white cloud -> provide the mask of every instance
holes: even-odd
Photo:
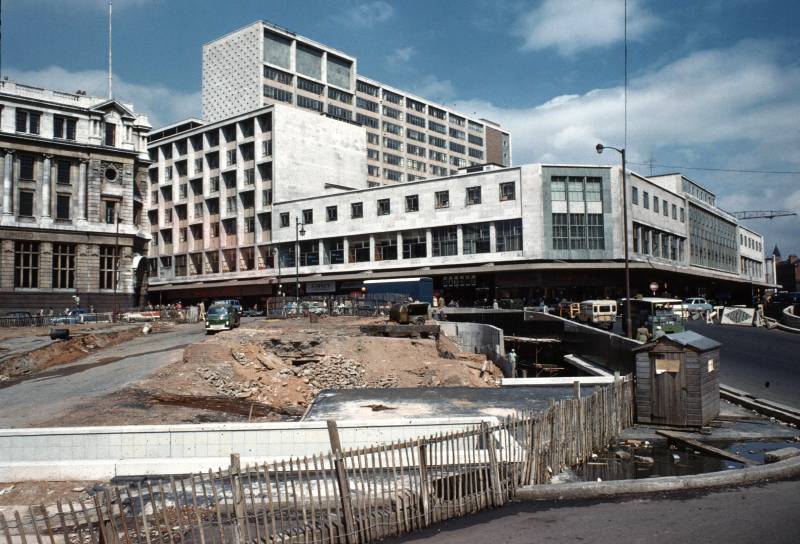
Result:
[[[416,79],[410,86],[411,91],[418,95],[427,99],[442,103],[452,101],[456,93],[451,80],[442,80],[432,75],[428,75]]]
[[[541,4],[523,15],[514,29],[514,33],[523,40],[523,49],[534,50],[554,48],[562,55],[569,56],[586,49],[609,46],[622,40],[624,35],[624,5],[622,0],[545,0]],[[636,39],[658,24],[658,18],[641,4],[640,0],[628,0],[628,39]]]
[[[136,112],[147,114],[154,128],[190,117],[200,117],[201,101],[199,92],[187,93],[168,88],[161,85],[148,85],[129,82],[115,74],[114,79],[114,96],[123,102],[132,103]],[[88,94],[96,96],[107,96],[107,73],[100,70],[69,71],[57,66],[51,66],[40,70],[27,71],[10,68],[6,73],[9,78],[18,82],[51,89],[72,92],[84,89]]]
[[[346,10],[340,18],[341,21],[352,26],[366,27],[387,21],[394,15],[394,8],[384,0],[374,0],[374,1],[362,2],[357,4]]]
[[[398,48],[393,51],[387,57],[387,61],[392,64],[403,64],[408,62],[411,58],[414,53],[414,49],[411,45],[407,47]]]
[[[628,104],[628,155],[631,162],[646,162],[653,155],[656,163],[737,169],[768,170],[800,170],[800,132],[796,126],[800,115],[800,66],[781,64],[782,51],[777,44],[761,41],[743,41],[730,48],[696,52],[630,81]],[[527,108],[504,108],[485,101],[460,101],[457,108],[498,122],[512,133],[514,163],[539,162],[616,163],[618,157],[596,154],[593,147],[599,142],[616,146],[623,146],[623,88],[594,89],[582,95],[561,95],[539,106]],[[787,208],[800,213],[799,176],[720,173],[686,170],[685,174],[717,191],[720,204],[729,210]],[[781,245],[797,245],[798,219],[793,218],[754,224]],[[648,174],[647,166],[633,165],[632,169]]]

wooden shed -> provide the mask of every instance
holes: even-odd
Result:
[[[637,422],[675,426],[702,427],[719,414],[719,353],[720,343],[691,331],[662,335],[651,343],[635,348],[636,358],[636,394]]]

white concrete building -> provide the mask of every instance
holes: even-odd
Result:
[[[460,168],[478,164],[493,163],[503,166],[511,165],[510,134],[491,121],[473,118],[448,107],[368,78],[358,73],[357,58],[264,21],[258,21],[208,43],[203,46],[203,75],[202,98],[204,119],[214,122],[247,112],[268,104],[282,103],[362,126],[367,137],[367,170],[369,184],[376,185],[455,175]]]
[[[0,82],[0,162],[3,174],[0,225],[0,310],[34,310],[52,307],[60,311],[75,305],[73,297],[78,296],[82,305],[100,310],[112,309],[116,292],[120,308],[135,304],[143,278],[138,267],[148,235],[142,193],[146,191],[148,158],[146,136],[150,129],[147,118],[134,112],[132,106],[116,100],[38,88],[5,80]]]

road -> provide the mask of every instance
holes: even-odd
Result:
[[[514,503],[501,508],[435,525],[427,530],[400,539],[386,540],[387,544],[398,543],[419,543],[454,544],[475,543],[512,544],[579,541],[600,544],[668,543],[673,544],[703,542],[732,544],[762,542],[771,544],[796,543],[800,538],[800,481],[784,481],[765,484],[757,487],[739,488],[707,493],[680,493],[617,501],[541,502]]]
[[[126,343],[100,350],[74,363],[59,366],[26,379],[0,386],[0,428],[15,428],[41,424],[87,400],[112,393],[147,376],[182,357],[184,347],[201,339],[204,335],[203,324],[180,325],[169,331],[138,337]]]
[[[762,328],[725,325],[708,325],[700,321],[689,321],[687,325],[689,329],[722,343],[720,358],[721,382],[763,398],[793,406],[800,407],[800,335],[778,330],[767,330]]]

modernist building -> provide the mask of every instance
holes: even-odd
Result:
[[[34,310],[52,307],[58,311],[75,305],[74,297],[78,297],[82,306],[110,310],[116,301],[122,308],[135,302],[144,278],[137,267],[144,250],[146,236],[143,195],[146,189],[148,160],[146,136],[150,128],[146,117],[135,113],[131,105],[108,99],[42,89],[7,81],[0,81],[0,140],[3,182],[0,224],[0,310]]]
[[[166,301],[234,295],[253,302],[278,291],[279,282],[292,295],[296,271],[304,293],[344,293],[359,289],[363,279],[412,276],[433,276],[437,291],[466,303],[497,298],[523,299],[622,295],[623,239],[620,167],[571,165],[475,166],[446,177],[373,187],[366,183],[365,133],[360,127],[288,106],[277,104],[210,124],[193,121],[184,128],[173,127],[151,134],[150,219],[152,232],[150,292]],[[736,220],[691,193],[694,183],[681,175],[646,177],[629,172],[629,230],[634,292],[647,293],[650,282],[658,281],[660,290],[680,296],[702,293],[736,296],[762,280],[739,272],[740,255],[760,261],[754,251],[745,255],[736,238]],[[732,222],[733,234],[718,226],[716,221]],[[691,209],[712,215],[711,221]],[[732,247],[732,262],[726,253]]]
[[[391,87],[358,74],[356,58],[266,22],[258,21],[206,44],[203,49],[202,107],[204,119],[215,122],[254,110],[268,104],[282,103],[363,126],[366,132],[368,183],[376,185],[455,175],[460,168],[489,162],[508,167],[511,163],[510,135],[492,121],[476,119],[402,90]]]

